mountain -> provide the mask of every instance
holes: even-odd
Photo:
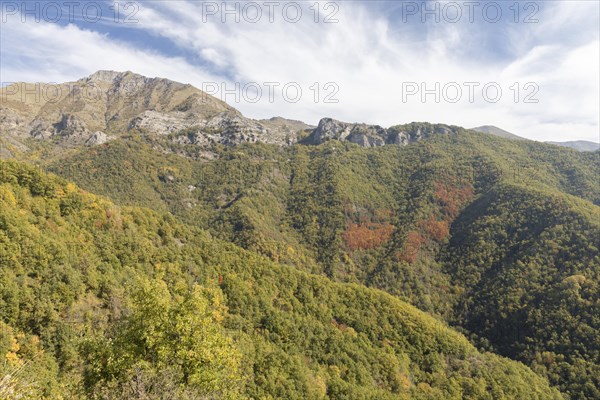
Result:
[[[477,127],[475,128],[471,128],[471,130],[482,133],[485,133],[504,138],[509,139],[520,140],[524,140],[525,138],[519,136],[509,132],[497,127],[489,125]]]
[[[588,141],[578,140],[580,141],[570,141],[560,142],[550,141],[544,142],[554,145],[571,148],[581,152],[592,152],[597,151],[600,147],[600,143]],[[520,140],[525,140],[524,138],[501,129],[494,126],[482,126],[470,129],[477,132],[490,134],[501,137],[509,139]]]
[[[288,120],[280,117],[257,121],[245,117],[239,112],[225,103],[191,86],[159,78],[149,78],[130,72],[99,71],[78,81],[54,85],[39,83],[16,83],[0,89],[0,128],[5,133],[3,152],[8,156],[11,150],[19,152],[33,145],[35,151],[40,145],[27,140],[32,138],[50,141],[62,147],[90,146],[103,144],[127,132],[137,131],[154,136],[164,136],[168,142],[184,145],[190,144],[206,149],[214,144],[231,145],[257,142],[280,145],[290,145],[302,139],[307,143],[318,144],[331,139],[348,141],[367,147],[395,144],[405,145],[434,134],[450,133],[453,128],[440,125],[433,126],[415,125],[398,126],[385,129],[378,126],[345,123],[324,117],[316,128],[299,121]],[[211,157],[213,153],[202,151],[203,156]]]
[[[345,141],[351,142],[363,147],[376,147],[388,144],[405,145],[415,142],[436,134],[448,134],[453,133],[452,127],[438,124],[434,125],[423,123],[415,123],[411,124],[394,126],[388,129],[383,128],[377,125],[371,125],[356,123],[346,123],[329,118],[323,118],[319,123],[318,127],[314,129],[305,142],[318,145],[330,140]]]
[[[596,151],[600,149],[600,143],[588,141],[579,140],[579,141],[555,142],[550,141],[546,143],[548,143],[559,146],[571,148],[581,152],[592,152]]]
[[[149,78],[129,72],[100,71],[77,81],[54,85],[38,83],[16,83],[0,89],[1,102],[0,109],[0,130],[11,135],[13,141],[30,137],[54,141],[66,146],[102,144],[127,131],[140,130],[157,135],[179,135],[172,140],[201,145],[212,143],[231,144],[260,141],[265,143],[288,144],[294,141],[296,132],[310,127],[297,121],[273,120],[260,122],[247,118],[225,103],[191,86],[159,78]]]
[[[73,184],[21,164],[0,162],[0,237],[2,241],[0,265],[2,325],[0,347],[5,360],[0,369],[6,375],[0,384],[2,398],[41,398],[176,399],[209,398],[364,399],[488,398],[490,391],[505,398],[560,399],[558,391],[524,365],[476,349],[466,338],[440,321],[383,292],[356,285],[334,283],[323,277],[310,275],[212,238],[208,233],[147,209],[118,207],[108,201],[83,192]]]
[[[166,132],[133,124],[149,111],[142,106],[111,120],[107,143],[91,145],[59,137],[39,138],[4,127],[0,133],[6,155],[21,161],[2,164],[7,217],[0,219],[0,244],[7,264],[19,260],[19,268],[1,280],[0,295],[8,314],[3,319],[17,335],[39,339],[57,376],[84,371],[82,384],[89,393],[119,393],[137,382],[167,388],[178,387],[190,370],[166,355],[175,351],[164,337],[176,337],[189,344],[198,343],[161,320],[193,318],[185,312],[193,303],[205,311],[206,340],[219,344],[223,355],[208,369],[221,389],[259,398],[489,398],[554,398],[546,383],[572,399],[600,398],[599,242],[600,232],[600,161],[597,155],[527,140],[511,140],[458,127],[421,122],[387,127],[322,119],[317,127],[279,118],[255,121],[268,131],[289,132],[291,140],[246,140],[234,126],[238,140],[222,140],[224,130],[205,127]],[[186,118],[195,119],[197,114],[245,117],[215,100],[216,113],[195,103]],[[79,347],[70,341],[62,322],[73,313],[79,317],[75,337],[97,331]],[[440,325],[451,339],[443,351],[431,343],[430,321]],[[244,383],[217,373],[223,363],[243,370]],[[153,79],[131,104],[153,104]],[[151,332],[158,347],[146,348],[145,331]],[[155,111],[163,117],[177,115],[168,107]],[[164,89],[165,103],[178,91]],[[93,107],[84,102],[71,115]],[[77,262],[63,261],[62,249]],[[35,284],[31,290],[19,291],[24,283]],[[226,317],[211,319],[214,309]],[[164,310],[168,315],[150,313],[152,309]],[[424,327],[410,332],[406,325]],[[144,314],[154,315],[147,325]]]

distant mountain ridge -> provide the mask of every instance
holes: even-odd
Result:
[[[593,142],[589,141],[580,140],[576,141],[557,142],[551,141],[545,142],[547,143],[556,145],[564,147],[568,147],[574,149],[578,151],[587,152],[591,152],[596,151],[600,149],[600,143]]]
[[[590,141],[579,140],[575,141],[567,141],[563,142],[549,141],[544,142],[562,147],[566,147],[574,149],[578,151],[586,152],[591,151],[591,152],[596,151],[600,149],[600,143]],[[489,125],[486,125],[470,129],[477,132],[489,134],[509,139],[518,140],[525,140],[527,139],[517,135],[509,132],[498,127]]]
[[[490,134],[501,137],[509,139],[520,140],[525,140],[525,138],[519,136],[504,130],[495,126],[486,125],[470,129],[477,132]]]

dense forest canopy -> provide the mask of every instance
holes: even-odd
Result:
[[[524,365],[475,349],[465,337],[442,322],[383,292],[353,284],[333,283],[328,278],[299,271],[214,238],[207,232],[182,224],[172,217],[141,208],[122,208],[80,190],[74,185],[23,164],[1,162],[0,187],[2,242],[1,277],[3,373],[7,375],[1,387],[4,397],[16,392],[28,398],[185,398],[402,398],[487,398],[490,392],[506,398],[560,398],[559,393]]]
[[[598,285],[600,270],[600,153],[583,153],[528,141],[512,141],[457,128],[453,134],[433,136],[411,145],[368,148],[334,140],[318,145],[279,146],[261,143],[211,147],[214,157],[204,158],[196,146],[135,130],[103,145],[58,150],[49,142],[30,141],[31,151],[0,163],[0,295],[2,370],[0,398],[195,399],[200,398],[313,399],[492,399],[595,399],[600,397],[600,302]]]

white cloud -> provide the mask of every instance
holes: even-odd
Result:
[[[100,69],[132,70],[148,76],[161,76],[202,87],[203,81],[224,82],[227,88],[234,88],[230,80],[259,83],[263,89],[262,101],[236,103],[231,95],[224,99],[250,117],[260,118],[279,115],[315,124],[323,116],[388,125],[416,120],[449,123],[468,127],[493,124],[527,137],[542,140],[598,140],[599,45],[597,27],[598,2],[551,2],[540,12],[538,24],[404,24],[385,14],[385,7],[367,7],[367,3],[339,2],[338,23],[315,25],[309,3],[304,3],[303,18],[297,23],[285,22],[280,9],[275,12],[273,24],[264,13],[259,23],[223,23],[213,16],[203,21],[201,2],[145,2],[137,16],[139,23],[132,28],[169,39],[182,50],[195,54],[210,63],[210,70],[196,67],[188,61],[142,50],[91,31],[46,24],[36,24],[24,26],[7,24],[3,29],[2,52],[10,57],[18,55],[34,61],[33,65],[2,61],[2,80],[70,80]],[[438,104],[430,94],[424,103],[417,94],[403,103],[402,88],[407,82],[426,83],[429,88],[455,82],[463,88],[463,99],[455,104],[442,100]],[[474,103],[469,102],[464,82],[498,82],[504,94],[498,103],[485,102],[479,86]],[[304,94],[298,103],[285,102],[279,87],[274,104],[270,102],[264,82],[298,82]],[[337,104],[323,104],[326,82],[335,82],[339,88]],[[538,104],[523,103],[527,81],[539,85]],[[511,53],[494,58],[494,49],[483,47],[491,38]],[[318,81],[321,100],[315,104],[313,89]],[[515,83],[520,87],[520,101],[513,100]],[[500,42],[496,34],[503,34],[507,43]]]
[[[72,25],[62,27],[55,24],[45,23],[23,24],[18,21],[9,21],[2,29],[2,51],[1,78],[3,82],[27,81],[46,82],[60,82],[71,81],[88,75],[100,69],[123,71],[130,70],[150,77],[159,76],[184,81],[191,80],[199,82],[218,79],[216,77],[191,65],[181,58],[169,58],[158,53],[139,50],[125,43],[114,40],[109,36],[89,30],[84,30]]]

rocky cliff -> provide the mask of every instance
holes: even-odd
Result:
[[[320,144],[330,140],[347,141],[358,144],[363,147],[373,147],[382,146],[387,144],[406,145],[420,140],[436,134],[449,134],[455,132],[456,128],[440,124],[414,123],[403,125],[394,126],[387,129],[377,125],[370,125],[359,123],[347,123],[328,118],[322,118],[318,126],[307,139],[306,142],[312,144]]]
[[[31,83],[16,83],[0,89],[0,130],[5,134],[20,138],[52,139],[60,143],[93,145],[103,143],[125,132],[135,129],[158,135],[166,135],[186,132],[185,139],[178,138],[173,139],[196,144],[219,143],[227,145],[248,142],[260,142],[284,145],[294,143],[297,131],[312,128],[298,121],[289,121],[281,118],[263,121],[257,121],[243,116],[238,110],[192,86],[160,78],[149,78],[129,72],[100,71],[78,81],[59,84]]]
[[[130,72],[99,71],[78,81],[59,84],[31,83],[15,83],[0,89],[0,131],[4,142],[24,147],[28,138],[50,141],[58,146],[99,145],[130,131],[134,131],[163,137],[170,142],[185,145],[209,146],[214,144],[231,145],[260,142],[285,146],[295,143],[302,137],[305,144],[319,144],[329,140],[348,141],[364,147],[374,147],[389,144],[405,145],[435,134],[450,134],[454,129],[443,125],[411,124],[387,128],[376,125],[342,122],[329,118],[322,119],[316,128],[301,122],[277,117],[266,120],[256,120],[245,117],[239,111],[222,101],[203,92],[192,86],[160,78],[149,78]]]

